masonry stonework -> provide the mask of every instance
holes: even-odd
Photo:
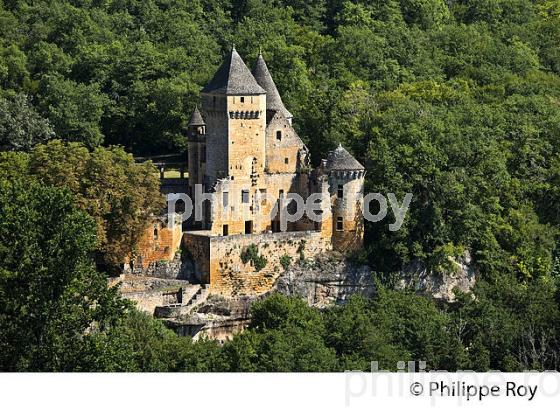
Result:
[[[286,232],[246,235],[242,234],[229,236],[208,236],[191,233],[185,234],[184,245],[190,249],[201,278],[210,284],[210,292],[228,296],[251,295],[259,295],[269,291],[281,272],[289,265],[295,262],[312,258],[319,254],[332,250],[332,244],[329,238],[323,237],[320,232],[306,231],[308,232]],[[252,261],[242,261],[242,254],[250,247],[255,247],[259,256],[265,259],[265,267],[257,269]]]
[[[154,265],[160,262],[172,262],[175,258],[182,241],[182,227],[180,223],[175,223],[173,227],[169,227],[165,218],[154,218],[144,231],[138,243],[134,257],[125,261],[126,269],[135,272],[145,272],[154,267]]]
[[[335,249],[345,253],[361,248],[363,238],[363,224],[361,201],[365,172],[364,167],[339,144],[315,170],[310,165],[309,151],[292,126],[293,116],[285,107],[263,57],[259,55],[252,73],[236,51],[232,49],[222,65],[201,92],[201,106],[194,111],[187,127],[189,183],[188,191],[194,203],[201,198],[196,195],[210,195],[214,200],[204,205],[202,221],[188,220],[182,242],[178,241],[174,230],[168,232],[162,227],[147,231],[140,248],[140,262],[143,268],[163,259],[172,260],[180,243],[182,247],[182,261],[192,265],[192,278],[209,286],[210,292],[227,296],[258,295],[268,292],[289,261],[310,258]],[[320,194],[319,205],[322,221],[314,220],[307,215],[287,223],[277,210],[286,210],[292,215],[290,197],[296,193],[305,201],[313,194]],[[242,257],[243,252],[248,250],[257,262]]]

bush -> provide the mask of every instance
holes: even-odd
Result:
[[[257,272],[263,269],[267,264],[267,259],[259,254],[257,245],[252,244],[242,250],[240,257],[243,263],[245,264],[250,261]]]
[[[293,258],[286,254],[285,254],[280,257],[280,263],[285,270],[291,265],[292,259]]]

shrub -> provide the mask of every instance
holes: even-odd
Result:
[[[267,264],[267,259],[263,256],[258,254],[258,248],[255,244],[251,244],[244,249],[241,253],[240,257],[243,263],[245,264],[250,261],[257,272],[263,269]]]
[[[280,257],[280,263],[285,270],[291,265],[292,259],[293,258],[286,254],[285,254]]]

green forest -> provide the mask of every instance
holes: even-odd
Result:
[[[6,371],[320,371],[369,370],[371,360],[390,370],[401,360],[426,360],[428,369],[560,370],[560,0],[68,0],[34,1],[0,0],[0,369]],[[350,257],[371,267],[379,290],[373,299],[355,297],[343,305],[318,311],[297,299],[274,295],[253,305],[250,328],[225,344],[179,337],[152,318],[139,313],[112,288],[107,287],[107,270],[134,247],[148,215],[160,206],[157,177],[148,163],[135,163],[133,156],[186,153],[184,128],[203,88],[233,44],[250,67],[262,51],[287,108],[294,114],[294,127],[309,148],[314,165],[340,142],[367,168],[366,191],[414,195],[401,230],[389,232],[390,218],[366,225],[365,250]],[[472,294],[458,294],[454,303],[444,304],[394,286],[396,272],[413,259],[423,259],[434,272],[446,272],[448,259],[467,250],[471,253],[478,279]]]

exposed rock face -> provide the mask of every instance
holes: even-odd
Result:
[[[451,302],[455,300],[454,288],[466,293],[470,292],[475,284],[476,278],[476,273],[472,263],[472,258],[467,250],[462,256],[457,259],[450,259],[451,264],[455,267],[455,271],[441,273],[430,271],[422,260],[414,260],[402,270],[400,285],[403,288],[410,288],[439,300],[447,302]]]
[[[349,262],[340,254],[336,252],[318,255],[315,259],[295,262],[280,276],[275,285],[275,289],[283,294],[296,296],[306,299],[310,306],[323,307],[337,303],[342,303],[353,294],[360,294],[370,298],[374,293],[375,287],[372,279],[371,270],[366,266],[358,266]]]
[[[184,264],[181,269],[178,264],[167,272],[158,271],[158,278],[133,275],[125,275],[114,282],[121,282],[121,291],[126,298],[137,301],[139,308],[147,312],[154,313],[179,334],[196,338],[203,336],[225,341],[244,329],[250,323],[250,305],[268,295],[227,297],[216,295],[209,295],[204,285],[191,284],[184,280],[161,278],[166,277],[189,276],[189,267]],[[356,293],[371,298],[375,293],[375,285],[372,273],[368,266],[358,265],[349,261],[339,252],[319,253],[315,258],[295,261],[280,274],[271,291],[302,298],[311,306],[322,308],[330,305],[343,303],[352,295]],[[398,287],[411,289],[441,301],[450,302],[454,300],[454,288],[468,293],[475,284],[476,274],[469,254],[465,253],[461,258],[450,260],[451,272],[436,273],[429,270],[423,261],[415,260],[405,267],[399,275]]]
[[[370,298],[375,292],[375,286],[370,267],[356,265],[345,259],[342,255],[334,252],[328,255],[319,255],[316,259],[294,264],[287,269],[279,278],[275,285],[275,290],[288,295],[293,295],[306,299],[309,305],[321,307],[336,303],[342,303],[353,294],[360,294]],[[476,276],[470,255],[466,252],[463,256],[450,262],[456,267],[455,271],[440,273],[429,271],[423,261],[416,260],[409,264],[401,271],[398,287],[412,289],[435,299],[447,302],[451,302],[455,299],[454,288],[467,293],[474,287]]]
[[[206,299],[204,303],[196,308],[187,316],[170,318],[164,320],[167,326],[173,329],[180,335],[193,337],[195,340],[201,337],[207,337],[221,341],[229,339],[235,334],[242,331],[249,324],[250,318],[249,310],[252,303],[257,300],[261,299],[261,297],[247,297],[227,298],[217,295],[211,295]]]

